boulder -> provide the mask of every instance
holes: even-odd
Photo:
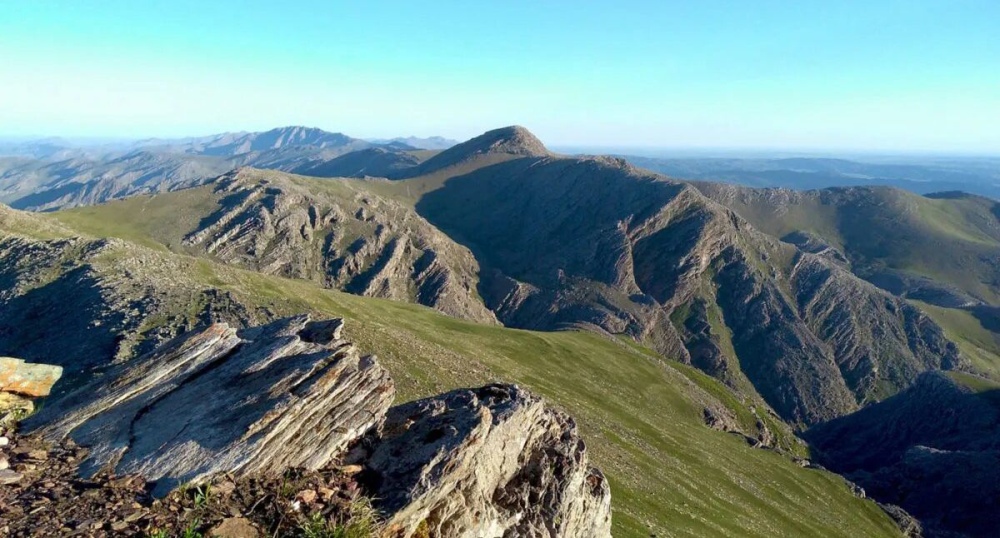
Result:
[[[118,474],[137,473],[156,483],[155,494],[162,495],[181,483],[199,480],[216,473],[279,473],[290,467],[320,469],[339,457],[351,443],[381,422],[394,397],[394,383],[373,356],[361,357],[353,345],[340,338],[342,319],[312,322],[308,316],[299,316],[240,331],[222,323],[174,339],[149,354],[115,367],[48,405],[25,424],[52,442],[68,438],[91,449],[80,471],[85,477],[107,468]]]
[[[52,387],[62,374],[62,367],[46,364],[28,363],[23,360],[9,357],[0,357],[0,392],[8,392],[34,398],[48,396]]]
[[[388,536],[500,537],[505,536],[586,537],[591,538],[611,536],[610,489],[602,472],[589,466],[586,449],[572,418],[545,405],[541,399],[513,385],[491,385],[476,389],[463,389],[396,407],[389,412],[382,437],[368,458],[366,476],[385,516]]]

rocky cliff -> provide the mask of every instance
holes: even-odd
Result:
[[[183,240],[186,245],[200,248],[215,259],[251,268],[269,274],[314,280],[327,286],[362,295],[415,302],[433,307],[449,315],[484,322],[495,322],[495,318],[477,297],[478,265],[470,252],[450,239],[402,204],[361,189],[353,190],[334,184],[330,190],[312,190],[281,174],[250,169],[242,169],[216,180],[214,189],[221,197],[216,211],[204,219],[199,227]]]
[[[586,449],[571,419],[515,385],[497,385],[458,391],[390,409],[394,384],[374,357],[363,357],[341,337],[342,320],[313,321],[302,315],[239,332],[221,323],[177,338],[146,355],[116,366],[55,398],[24,425],[30,433],[58,445],[70,440],[88,450],[79,468],[85,479],[109,470],[116,475],[135,475],[155,482],[152,494],[162,496],[180,484],[205,482],[215,476],[280,476],[289,469],[318,470],[337,467],[345,458],[361,466],[363,479],[385,520],[384,536],[511,536],[590,537],[610,536],[610,488],[601,471],[589,467]]]

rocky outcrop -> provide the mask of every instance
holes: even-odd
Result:
[[[361,357],[354,347],[340,338],[341,320],[314,322],[303,316],[278,321],[259,328],[238,331],[223,323],[179,338],[149,354],[114,368],[48,405],[27,424],[54,442],[68,437],[91,450],[82,471],[88,475],[109,467],[119,474],[138,473],[155,482],[162,493],[179,484],[222,472],[253,473],[293,467],[316,469],[326,465],[343,452],[346,446],[381,421],[395,394],[390,377],[372,357]]]
[[[463,389],[390,409],[381,440],[366,463],[376,496],[387,515],[387,533],[391,536],[505,537],[509,536],[594,537],[611,536],[610,491],[606,478],[596,469],[589,467],[586,449],[571,418],[546,406],[542,400],[513,385],[492,385],[477,389]]]
[[[311,321],[308,316],[299,316],[240,331],[222,323],[178,337],[146,355],[115,366],[52,400],[24,424],[31,434],[57,446],[87,447],[79,471],[87,478],[106,472],[116,475],[137,475],[156,484],[152,493],[160,497],[182,483],[200,482],[223,473],[237,477],[273,476],[287,469],[319,470],[347,463],[356,464],[386,518],[387,536],[491,536],[610,537],[610,487],[602,473],[588,465],[587,451],[572,419],[515,385],[497,385],[457,391],[389,409],[396,389],[374,357],[362,357],[353,345],[341,339],[342,320]]]
[[[402,204],[375,195],[365,189],[342,183],[325,190],[310,190],[282,173],[243,169],[218,179],[214,190],[221,196],[217,211],[203,220],[201,226],[184,239],[185,246],[194,247],[219,260],[248,267],[264,273],[317,281],[325,286],[361,295],[420,303],[452,316],[494,324],[496,319],[477,297],[478,265],[472,254]]]
[[[48,396],[53,385],[62,376],[62,368],[54,365],[32,363],[28,363],[23,360],[9,357],[0,357],[0,392],[6,392],[34,398]]]

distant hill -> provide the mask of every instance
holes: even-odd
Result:
[[[93,204],[142,193],[164,192],[203,183],[233,168],[245,166],[285,170],[314,166],[348,153],[378,147],[369,142],[314,128],[286,127],[255,133],[226,133],[208,136],[170,140],[152,139],[132,143],[90,146],[82,146],[59,140],[45,140],[8,146],[11,157],[0,157],[0,201],[18,209],[49,210]]]
[[[372,139],[370,141],[376,144],[390,146],[393,144],[400,144],[417,149],[440,150],[447,149],[459,143],[458,141],[438,136],[433,136],[424,138],[411,136],[409,137],[399,137],[388,139]]]
[[[316,177],[394,177],[418,165],[422,159],[412,152],[389,149],[385,147],[375,147],[356,151],[325,160],[312,161],[306,164],[293,169],[293,173]]]
[[[857,186],[879,186],[894,187],[921,194],[949,191],[963,191],[1000,200],[1000,158],[978,157],[930,157],[908,156],[885,157],[860,160],[797,157],[793,158],[660,158],[626,155],[625,158],[635,165],[678,178],[730,183],[753,187],[776,187],[800,190]]]

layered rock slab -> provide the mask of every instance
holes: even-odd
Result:
[[[59,366],[43,364],[28,363],[20,359],[8,357],[0,357],[0,392],[7,392],[29,397],[39,397],[48,396],[54,383],[61,377],[63,369]]]
[[[583,537],[611,536],[610,487],[602,472],[589,466],[586,448],[571,417],[547,407],[541,399],[513,385],[491,385],[476,389],[463,389],[396,407],[389,411],[382,437],[367,461],[368,477],[387,519],[388,536],[424,535],[458,537],[511,537],[516,536]]]
[[[80,471],[86,476],[108,468],[119,474],[137,473],[157,483],[155,493],[164,494],[174,486],[225,471],[239,474],[279,472],[287,467],[322,468],[344,452],[347,446],[379,423],[393,400],[395,388],[387,372],[371,357],[362,357],[353,345],[340,338],[343,320],[311,321],[308,316],[296,316],[256,328],[239,331],[222,322],[178,338],[147,355],[109,369],[44,408],[27,425],[54,442],[68,437],[91,450]]]

